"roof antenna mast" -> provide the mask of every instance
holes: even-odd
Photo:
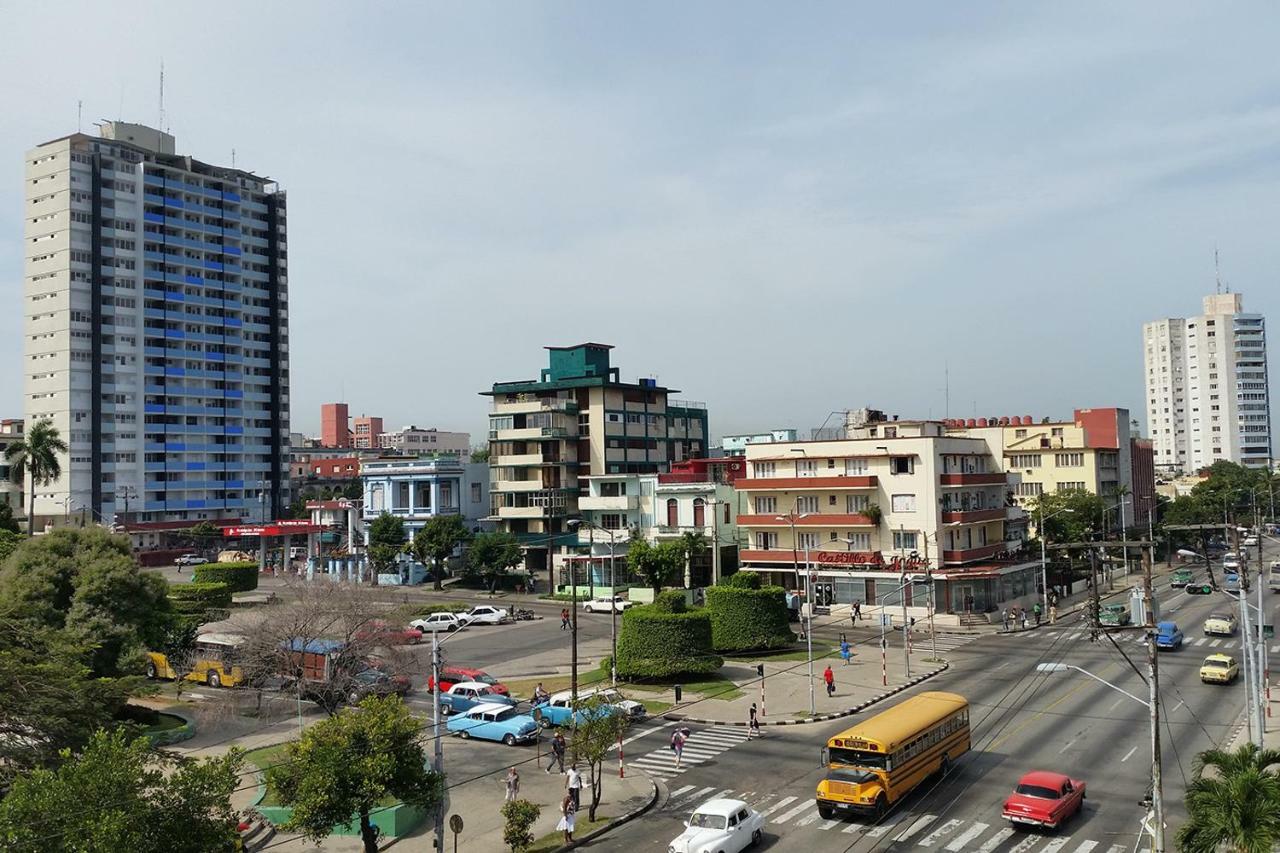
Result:
[[[164,133],[164,63],[162,58],[160,62],[159,87],[159,121],[157,129]]]
[[[1219,264],[1219,254],[1217,246],[1215,245],[1214,255],[1215,267],[1216,294],[1221,295],[1222,293],[1222,288]]]

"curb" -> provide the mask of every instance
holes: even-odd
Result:
[[[569,844],[560,846],[556,850],[570,850],[593,840],[618,827],[623,825],[644,814],[654,807],[659,797],[659,788],[657,782],[646,773],[651,789],[651,793],[648,802],[627,814],[614,819],[603,826],[580,838],[576,839]]]
[[[871,699],[845,710],[801,719],[760,722],[760,726],[777,726],[800,725],[826,721],[849,716],[860,712],[871,706],[935,676],[949,669],[950,663],[946,662],[941,666],[878,695]],[[691,717],[678,714],[663,714],[662,719],[675,722],[689,722],[713,725],[746,727],[747,723],[740,721],[726,721]]]

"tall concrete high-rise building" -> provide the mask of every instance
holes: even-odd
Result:
[[[1241,293],[1222,293],[1204,297],[1202,315],[1189,318],[1166,318],[1144,324],[1143,337],[1147,413],[1156,469],[1162,473],[1193,472],[1222,459],[1253,467],[1269,466],[1272,456],[1272,446],[1264,316],[1244,312]]]
[[[271,179],[177,154],[174,136],[140,125],[107,121],[99,138],[78,132],[40,145],[26,153],[24,227],[24,418],[27,425],[49,418],[69,445],[59,481],[36,490],[37,524],[79,513],[105,521],[175,521],[282,514],[288,503],[289,381],[286,193]]]
[[[347,403],[327,403],[321,405],[321,445],[325,447],[348,447],[352,446],[348,407]]]

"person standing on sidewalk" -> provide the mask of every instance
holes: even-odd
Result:
[[[551,773],[551,768],[558,763],[560,773],[565,772],[564,761],[566,749],[566,744],[563,733],[558,729],[551,741],[551,751],[550,760],[546,769],[546,773]]]
[[[823,673],[823,678],[826,685],[827,694],[829,698],[833,697],[835,693],[834,674],[830,666],[828,664]]]
[[[851,647],[848,641],[842,638],[840,645],[840,654],[843,659],[845,666],[849,665],[852,652],[851,651]]]
[[[1009,620],[1009,612],[1007,608],[1002,610],[1002,629],[1004,632],[1008,632],[1010,623]]]
[[[564,832],[564,843],[569,844],[573,842],[573,835],[575,822],[576,810],[572,796],[566,793],[561,803],[562,817],[555,828]]]
[[[1036,627],[1039,627],[1041,622],[1041,615],[1042,611],[1040,603],[1038,601],[1033,605],[1033,609]]]
[[[567,774],[566,775],[565,786],[573,801],[573,805],[575,812],[580,806],[580,796],[582,785],[582,777],[575,764],[571,764]]]
[[[562,624],[561,626],[561,630],[568,630],[571,625],[570,612],[568,608],[562,608],[561,615]]]
[[[747,739],[758,738],[760,735],[759,723],[757,717],[757,704],[753,702],[750,707],[749,712],[749,718]]]
[[[1027,612],[1025,607],[1021,607],[1019,612],[1021,623],[1021,629],[1025,631],[1028,626],[1028,617]]]
[[[854,600],[852,607],[853,622],[855,627],[861,616],[860,602]]]
[[[509,770],[505,780],[506,790],[504,802],[512,802],[518,799],[520,783],[520,777],[514,765]]]

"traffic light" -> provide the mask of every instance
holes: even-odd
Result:
[[[674,691],[675,701],[678,705],[681,701],[682,695],[682,686],[678,684],[674,686]]]
[[[757,664],[756,670],[759,677],[764,678],[764,666],[761,662],[761,664]]]

